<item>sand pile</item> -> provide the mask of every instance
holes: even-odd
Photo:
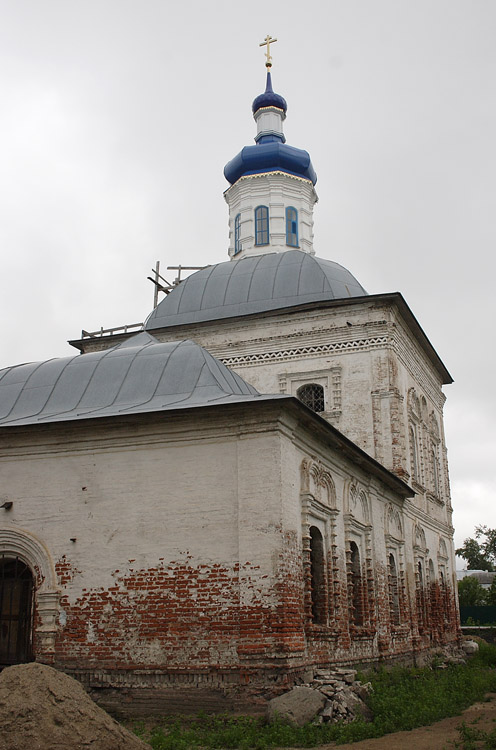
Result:
[[[120,725],[103,710],[95,704],[76,680],[45,665],[30,663],[6,668],[0,674],[0,750],[89,750],[150,750],[150,746],[144,743]]]

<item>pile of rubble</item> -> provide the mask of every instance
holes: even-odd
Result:
[[[318,716],[319,722],[340,721],[348,723],[356,718],[361,717],[368,721],[372,720],[373,716],[365,701],[372,688],[371,682],[363,683],[356,680],[357,670],[338,668],[331,671],[317,670],[310,687],[317,690],[327,699],[324,707]]]
[[[311,680],[269,701],[267,708],[267,716],[270,722],[278,718],[299,726],[312,721],[317,723],[342,721],[348,723],[359,717],[367,721],[372,721],[373,715],[367,704],[366,699],[372,689],[371,683],[362,683],[356,680],[357,671],[350,668],[335,668],[331,670],[319,669],[315,671]],[[462,642],[461,648],[431,649],[417,658],[417,666],[430,667],[440,669],[446,668],[450,665],[464,665],[467,658],[477,653],[479,646],[474,640],[467,639]]]
[[[366,697],[372,689],[370,683],[364,684],[356,680],[356,670],[345,668],[336,668],[332,670],[316,670],[312,681],[304,685],[295,687],[290,691],[269,701],[267,712],[269,720],[273,720],[277,716],[299,726],[313,720],[319,723],[342,721],[347,724],[360,716],[369,722],[372,718],[372,714],[365,702]]]

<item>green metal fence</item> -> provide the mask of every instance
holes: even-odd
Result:
[[[482,605],[484,606],[460,606],[460,619],[462,625],[496,625],[496,606]]]

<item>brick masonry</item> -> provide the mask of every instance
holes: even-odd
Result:
[[[452,579],[440,571],[449,569],[449,537],[440,555],[439,525],[424,516],[420,522],[413,503],[384,474],[333,444],[327,429],[295,402],[266,403],[256,408],[241,405],[159,417],[150,415],[120,421],[91,420],[76,427],[53,425],[35,430],[15,429],[3,443],[0,457],[4,491],[13,501],[8,536],[12,551],[39,567],[33,649],[36,658],[76,675],[108,707],[131,713],[174,710],[222,709],[259,710],[268,695],[284,690],[311,669],[331,665],[413,658],[427,648],[456,641],[459,634]],[[390,554],[396,557],[397,574],[393,584],[387,567]],[[320,533],[322,540],[320,558],[311,548]]]

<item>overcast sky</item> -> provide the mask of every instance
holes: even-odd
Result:
[[[274,89],[289,101],[285,132],[289,144],[309,150],[318,176],[314,244],[317,255],[346,265],[370,293],[401,291],[456,382],[446,388],[445,423],[449,455],[457,546],[480,522],[496,527],[496,389],[492,383],[495,360],[496,139],[496,0],[273,0],[263,5],[233,0],[183,0],[0,0],[0,252],[2,337],[0,366],[76,353],[66,342],[87,330],[142,322],[153,306],[153,286],[146,278],[157,259],[166,265],[203,265],[227,260],[228,235],[223,166],[245,145],[252,143],[256,130],[250,103],[264,89],[264,54],[259,44],[268,33],[279,40],[272,48]]]

